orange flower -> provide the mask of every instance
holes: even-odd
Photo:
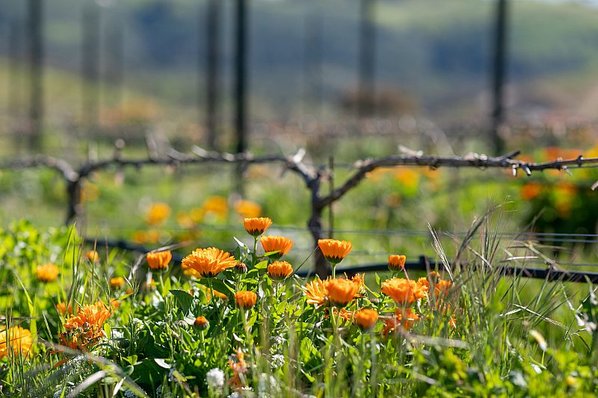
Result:
[[[15,355],[27,356],[29,353],[33,344],[33,339],[30,331],[19,326],[15,326],[0,331],[0,360],[8,356],[10,350]]]
[[[404,305],[409,305],[417,300],[426,297],[426,292],[414,281],[401,278],[393,278],[383,282],[381,287],[382,292],[393,299],[397,304]]]
[[[382,331],[383,336],[388,336],[388,334],[393,333],[395,332],[399,324],[397,320],[393,315],[392,317],[384,318],[384,327]]]
[[[170,250],[164,250],[166,251],[150,252],[146,254],[146,258],[149,268],[153,270],[163,270],[167,269],[170,262],[172,258],[172,254]]]
[[[124,278],[119,276],[120,277],[114,277],[110,279],[109,283],[111,288],[115,289],[119,289],[123,287],[125,287],[124,286],[126,282]]]
[[[58,267],[52,263],[48,263],[43,265],[38,266],[35,271],[37,279],[45,283],[48,283],[56,280],[58,276],[59,272]]]
[[[333,239],[318,239],[318,245],[324,256],[330,263],[336,264],[340,262],[348,255],[352,248],[351,242],[345,241],[341,241]]]
[[[422,277],[418,279],[416,284],[419,289],[427,293],[428,291],[429,293],[430,286],[430,282],[427,277]]]
[[[215,214],[218,218],[223,219],[225,218],[228,212],[228,206],[227,199],[221,196],[214,196],[207,198],[203,204],[203,209],[204,213],[210,213]]]
[[[92,263],[97,263],[100,261],[100,257],[99,253],[95,250],[89,250],[85,255],[88,261],[89,261]]]
[[[348,311],[344,308],[341,308],[339,312],[339,315],[341,319],[348,321],[352,321],[354,316],[354,311]]]
[[[385,325],[382,333],[385,337],[390,333],[395,332],[399,326],[407,331],[411,329],[415,321],[419,320],[420,318],[410,307],[405,309],[397,309],[394,316],[385,319],[384,321]]]
[[[200,329],[207,329],[209,326],[209,322],[205,316],[199,316],[195,319],[194,324],[194,326],[198,327]]]
[[[288,277],[293,274],[293,267],[288,262],[284,261],[276,261],[267,266],[267,272],[269,277],[273,279],[278,280],[284,279]]]
[[[271,257],[275,258],[279,258],[289,252],[293,245],[293,242],[289,239],[285,237],[279,236],[265,236],[260,239],[260,241],[265,252],[268,253],[274,252],[277,253]]]
[[[120,301],[114,298],[110,300],[110,304],[113,309],[117,309],[119,308],[121,304]]]
[[[234,359],[235,356],[231,356],[228,362],[231,369],[233,373],[233,375],[229,382],[232,386],[239,388],[246,384],[245,375],[248,369],[247,363],[244,359],[244,354],[241,349],[237,349],[236,354],[236,362]]]
[[[361,285],[351,280],[343,279],[338,279],[330,279],[325,282],[326,289],[329,302],[337,306],[342,307],[346,306],[349,302],[355,298],[360,289]]]
[[[246,200],[238,200],[235,205],[235,209],[240,216],[247,218],[252,218],[259,217],[261,213],[262,209],[260,205],[254,202]]]
[[[59,314],[64,316],[64,315],[72,313],[72,305],[67,305],[66,303],[62,302],[56,304],[56,309]]]
[[[76,315],[69,317],[64,324],[65,332],[61,334],[61,343],[71,348],[83,350],[90,348],[90,346],[95,344],[104,336],[104,332],[103,328],[106,321],[110,316],[110,312],[105,304],[100,301],[99,302],[79,308]]]
[[[235,293],[235,301],[237,305],[241,308],[245,309],[249,309],[256,305],[257,297],[256,293],[249,291],[240,291]]]
[[[157,225],[161,224],[168,219],[171,211],[170,207],[167,203],[158,202],[152,204],[148,210],[146,214],[146,220],[147,224],[152,225]]]
[[[404,270],[405,267],[406,257],[405,255],[389,255],[388,260],[388,266],[389,270],[393,271],[397,271]]]
[[[269,228],[272,223],[272,219],[265,217],[258,218],[244,218],[244,228],[250,235],[254,236],[258,236],[262,234]]]
[[[452,286],[452,282],[449,280],[439,280],[438,282],[434,284],[434,292],[436,297],[445,296],[447,296],[449,291]]]
[[[215,276],[224,270],[235,266],[238,262],[229,253],[214,247],[203,249],[197,249],[183,259],[181,265],[186,274],[197,277],[213,277]]]
[[[363,286],[363,276],[357,273],[351,280],[339,278],[329,279],[323,281],[317,278],[306,284],[304,289],[307,299],[307,304],[312,304],[318,307],[323,305],[329,302],[336,306],[343,307],[347,305],[352,300],[357,297],[359,292]]]
[[[324,305],[328,300],[328,294],[326,286],[326,282],[317,277],[311,281],[306,284],[304,289],[307,299],[307,304],[311,304],[317,307]]]
[[[520,193],[523,200],[529,201],[534,199],[539,196],[542,192],[542,186],[540,183],[534,182],[530,182],[525,184],[521,187],[521,191]]]
[[[362,309],[355,312],[354,317],[354,323],[359,326],[362,330],[366,330],[370,329],[374,326],[377,321],[379,316],[377,311],[373,309]]]
[[[395,313],[397,320],[403,328],[407,331],[411,329],[415,321],[420,319],[419,315],[414,312],[410,307],[405,309],[397,309]]]
[[[351,278],[351,282],[352,281],[359,286],[359,290],[360,290],[364,287],[365,283],[365,274],[361,273],[363,274],[356,274]]]

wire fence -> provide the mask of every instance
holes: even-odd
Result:
[[[521,171],[528,176],[535,172],[547,170],[556,170],[567,171],[598,166],[598,158],[585,158],[581,155],[573,159],[557,159],[553,161],[537,163],[516,159],[520,152],[516,151],[497,157],[476,153],[453,157],[431,156],[402,147],[400,154],[374,159],[366,159],[353,162],[348,176],[341,182],[334,180],[334,164],[316,166],[304,161],[307,152],[300,148],[295,154],[288,156],[278,154],[258,156],[247,153],[236,154],[208,151],[195,145],[190,153],[182,153],[170,147],[161,147],[150,139],[147,146],[148,152],[146,157],[128,158],[123,156],[124,140],[117,140],[112,157],[104,159],[90,160],[75,166],[63,159],[43,155],[39,155],[6,161],[0,164],[0,169],[11,170],[21,170],[35,168],[46,168],[56,172],[66,181],[66,223],[72,223],[83,217],[84,209],[82,202],[82,184],[94,174],[98,172],[128,168],[140,169],[146,167],[182,167],[192,165],[236,165],[241,172],[254,165],[272,165],[281,166],[301,178],[310,196],[310,207],[308,211],[307,228],[311,236],[313,247],[317,247],[317,241],[324,236],[323,214],[326,209],[331,214],[332,205],[362,183],[371,172],[377,169],[406,166],[425,167],[435,169],[443,167],[454,168],[471,168],[481,170],[492,168],[510,170],[515,176]],[[516,236],[525,239],[548,240],[561,243],[595,243],[598,237],[592,234],[559,234],[523,233]],[[429,232],[419,231],[389,230],[334,230],[335,232],[356,235],[363,234],[427,236]],[[327,275],[330,270],[320,251],[315,249],[314,271],[321,276]],[[465,232],[449,234],[454,237],[464,237]],[[327,193],[322,192],[324,183],[328,188]],[[593,183],[592,190],[597,187],[598,183]],[[514,237],[503,233],[504,237]],[[121,241],[121,246],[129,246]]]

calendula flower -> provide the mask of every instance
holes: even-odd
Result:
[[[353,320],[355,324],[359,326],[363,330],[368,330],[374,327],[377,321],[379,316],[377,311],[373,309],[362,309],[355,312],[353,316]]]
[[[257,218],[244,218],[244,228],[250,235],[254,236],[258,236],[262,234],[269,228],[272,223],[272,219],[265,217],[261,217]]]
[[[419,320],[420,318],[418,314],[414,312],[411,308],[404,308],[406,309],[401,308],[396,310],[395,313],[396,318],[400,325],[407,331],[411,329],[415,321]]]
[[[181,267],[186,274],[197,277],[214,277],[226,269],[234,267],[237,263],[234,257],[229,254],[229,253],[214,247],[203,249],[197,249],[182,259]]]
[[[54,282],[57,278],[59,273],[59,269],[55,264],[51,263],[46,263],[48,264],[41,265],[37,267],[35,272],[36,274],[36,278],[41,281],[45,283]]]
[[[194,322],[194,326],[200,329],[207,329],[209,326],[209,322],[205,316],[197,316]]]
[[[211,213],[217,216],[218,218],[223,219],[227,216],[228,212],[228,206],[227,199],[221,196],[213,196],[206,199],[203,204],[203,209],[204,213]]]
[[[285,237],[279,236],[265,236],[260,239],[263,248],[266,253],[270,253],[274,252],[273,258],[279,258],[289,252],[293,245],[293,242],[289,239]]]
[[[0,359],[7,357],[10,351],[15,355],[27,356],[29,353],[33,344],[33,339],[30,331],[19,326],[12,326],[7,331],[5,326],[0,332]]]
[[[318,307],[328,303],[341,307],[345,306],[352,300],[357,297],[364,284],[363,275],[357,274],[351,280],[347,279],[339,278],[328,279],[322,282],[318,277],[307,283],[304,288],[307,299],[307,303]]]
[[[531,182],[524,184],[521,189],[521,196],[523,200],[528,201],[534,200],[536,198],[542,193],[543,187],[540,183],[534,182]]]
[[[149,268],[153,270],[163,270],[167,269],[172,258],[172,254],[170,250],[166,250],[164,251],[150,252],[146,254],[146,258]]]
[[[235,271],[241,274],[244,274],[248,272],[248,268],[246,264],[242,262],[238,262],[235,266]]]
[[[147,224],[152,225],[157,225],[161,224],[168,219],[171,211],[170,207],[167,203],[157,202],[151,205],[146,214],[146,220]]]
[[[442,280],[443,279],[440,280],[434,284],[434,292],[436,297],[438,297],[447,296],[449,291],[452,286],[452,282],[449,280]]]
[[[126,283],[125,279],[123,277],[119,276],[118,277],[114,277],[109,280],[109,284],[111,288],[115,289],[119,289],[123,287]]]
[[[246,384],[245,375],[248,369],[248,366],[244,359],[244,354],[241,349],[237,349],[236,355],[231,356],[228,362],[231,369],[233,373],[233,377],[228,381],[232,386],[239,388]]]
[[[428,292],[429,290],[430,285],[430,281],[425,277],[420,277],[417,281],[416,283],[419,289],[424,290],[422,291]]]
[[[89,250],[85,255],[86,259],[92,263],[97,263],[100,261],[100,257],[99,253],[95,250]]]
[[[69,317],[64,324],[65,332],[61,334],[61,343],[71,348],[83,350],[87,350],[97,343],[105,336],[103,328],[106,321],[110,316],[110,312],[107,306],[101,302],[80,307],[76,315]]]
[[[64,302],[60,302],[56,304],[56,309],[59,314],[64,316],[64,315],[72,313],[72,305],[68,305]]]
[[[121,304],[120,301],[115,298],[112,298],[110,301],[110,305],[113,309],[117,309],[119,308]]]
[[[235,203],[235,209],[240,216],[247,218],[252,218],[259,217],[261,213],[261,206],[254,202],[246,200],[240,200]]]
[[[405,309],[397,309],[394,316],[390,317],[384,319],[384,328],[382,332],[385,337],[390,333],[395,332],[399,326],[404,330],[409,331],[412,327],[415,321],[419,320],[420,318],[410,307]]]
[[[289,262],[283,261],[276,261],[267,266],[267,273],[269,277],[275,280],[279,280],[284,279],[288,277],[293,274],[293,268]]]
[[[329,279],[325,281],[325,285],[327,293],[328,301],[332,304],[341,307],[345,306],[356,297],[361,285],[351,280],[344,279],[340,278],[340,279],[334,278],[336,279]]]
[[[344,259],[348,255],[352,248],[351,242],[332,239],[318,239],[318,246],[322,252],[325,258],[331,263],[336,265]]]
[[[404,270],[405,267],[406,257],[405,255],[389,255],[388,260],[388,266],[389,270],[394,271],[400,271]]]
[[[245,309],[249,309],[256,305],[257,298],[257,294],[251,291],[239,291],[235,293],[235,301],[238,307]]]
[[[339,315],[340,318],[347,321],[352,321],[354,316],[354,311],[350,311],[346,310],[343,306],[343,308],[340,308]]]
[[[409,305],[417,300],[426,297],[426,292],[414,281],[402,278],[393,278],[382,282],[382,292],[393,299],[398,305]]]
[[[314,305],[318,307],[323,305],[327,303],[328,299],[328,294],[325,282],[318,277],[317,277],[306,284],[304,288],[307,299],[307,304]]]

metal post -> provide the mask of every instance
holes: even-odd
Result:
[[[123,23],[121,15],[117,15],[114,23],[112,23],[112,28],[110,31],[110,36],[109,40],[110,44],[110,65],[108,78],[115,91],[116,89],[116,104],[120,106],[122,104],[123,94],[124,72],[124,44]]]
[[[8,110],[11,117],[11,130],[13,130],[15,143],[15,148],[20,149],[22,141],[22,136],[20,133],[18,126],[21,116],[20,106],[21,98],[21,92],[19,70],[21,54],[21,41],[22,27],[20,21],[16,19],[9,24],[8,45],[9,65],[7,99],[8,101]]]
[[[99,112],[99,63],[100,37],[99,33],[100,27],[100,11],[98,5],[93,1],[88,0],[83,4],[82,25],[83,34],[82,49],[82,114],[83,127],[90,133],[89,129],[93,128],[97,125]]]
[[[236,0],[235,27],[236,25],[235,38],[235,51],[236,55],[235,60],[235,119],[236,141],[236,153],[244,153],[247,149],[247,131],[246,109],[247,103],[246,99],[247,67],[247,14],[246,10],[247,0]]]
[[[41,148],[42,142],[44,111],[43,72],[43,61],[44,53],[42,32],[43,32],[43,0],[28,0],[28,7],[29,64],[30,84],[29,132],[28,142],[30,150],[38,152]]]
[[[307,110],[311,104],[318,114],[321,111],[322,97],[322,22],[320,14],[317,12],[307,15],[305,23],[305,62],[306,108]]]
[[[360,25],[359,58],[359,86],[357,98],[358,113],[361,118],[375,112],[375,86],[374,82],[375,76],[375,58],[376,56],[374,14],[375,0],[360,0]]]
[[[206,28],[206,52],[205,56],[206,62],[206,115],[207,147],[213,150],[218,150],[217,140],[218,124],[219,82],[219,52],[220,30],[220,16],[221,0],[208,0],[205,24]]]
[[[494,57],[492,65],[492,104],[491,127],[491,141],[495,155],[500,155],[504,149],[504,143],[500,135],[500,129],[505,120],[504,97],[504,87],[506,78],[507,54],[508,4],[507,0],[498,0],[496,4],[496,16],[494,34]]]

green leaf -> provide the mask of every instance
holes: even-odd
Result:
[[[228,296],[229,300],[231,298],[234,291],[225,284],[221,279],[213,278],[210,280],[206,278],[203,278],[199,280],[200,284],[209,288],[211,287],[215,290],[220,292]]]
[[[255,269],[262,270],[267,269],[268,263],[268,261],[266,260],[260,262],[255,265]]]
[[[170,293],[174,295],[178,308],[182,310],[184,314],[188,314],[193,304],[193,297],[188,292],[181,290],[170,290]]]

